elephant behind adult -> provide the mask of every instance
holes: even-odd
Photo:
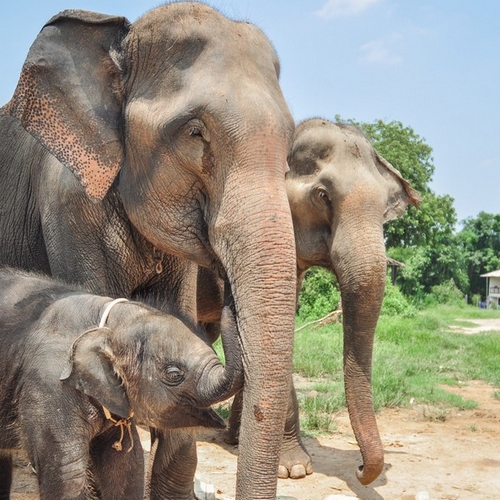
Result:
[[[320,265],[333,271],[339,283],[342,301],[344,341],[344,381],[348,411],[352,427],[363,457],[363,464],[356,473],[361,484],[367,484],[376,479],[381,472],[384,464],[383,451],[374,413],[372,397],[371,376],[373,341],[385,289],[387,262],[382,224],[401,215],[408,203],[418,206],[420,196],[391,164],[377,153],[363,134],[355,127],[317,118],[304,121],[297,126],[289,161],[290,171],[287,175],[287,193],[291,208],[297,248],[297,267],[300,283],[306,270],[312,266]]]
[[[305,272],[312,266],[322,266],[334,272],[340,285],[343,313],[344,345],[344,380],[350,420],[363,457],[363,465],[357,473],[359,481],[366,485],[377,478],[383,467],[383,451],[373,410],[371,382],[371,364],[374,334],[384,293],[386,274],[386,257],[383,232],[384,223],[401,215],[408,203],[418,205],[420,196],[391,164],[377,153],[358,128],[317,118],[304,121],[297,126],[292,147],[288,159],[290,170],[286,177],[287,192],[293,219],[297,253],[298,295]],[[290,396],[279,470],[280,477],[303,477],[312,471],[310,458],[301,442],[296,395],[292,386]],[[199,279],[198,300],[202,321],[214,321],[213,309],[221,310],[222,299],[216,293],[204,294],[203,289],[210,291],[208,271],[201,271]],[[240,402],[237,395],[225,439],[231,443],[237,442]]]
[[[183,313],[194,317],[197,265],[207,267],[230,282],[245,367],[245,395],[237,483],[237,499],[274,499],[281,433],[285,416],[286,398],[281,388],[290,382],[296,283],[293,229],[285,187],[286,156],[295,127],[278,83],[279,63],[275,52],[262,32],[250,24],[230,21],[204,4],[182,2],[160,6],[130,25],[125,18],[82,11],[64,11],[45,24],[30,50],[12,100],[0,110],[0,263],[44,272],[58,278],[80,284],[97,294],[131,297],[156,295],[159,301],[172,300]],[[193,500],[193,472],[196,466],[195,444],[183,435],[159,440],[152,472],[151,498]]]

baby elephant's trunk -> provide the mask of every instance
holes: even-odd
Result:
[[[227,399],[235,394],[242,388],[244,379],[242,357],[232,298],[229,289],[231,288],[226,283],[224,305],[221,317],[221,334],[225,359],[225,367],[220,361],[216,361],[205,368],[204,373],[200,381],[198,389],[198,402],[200,406],[209,406],[220,401]]]

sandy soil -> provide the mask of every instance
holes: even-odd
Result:
[[[311,500],[339,500],[347,497],[368,500],[438,500],[491,500],[500,498],[500,401],[494,398],[495,389],[479,381],[472,381],[459,387],[446,388],[450,391],[477,402],[479,407],[470,411],[445,411],[427,406],[401,410],[383,410],[377,418],[385,451],[386,466],[384,472],[376,482],[366,487],[359,484],[355,477],[355,471],[360,462],[360,455],[345,411],[336,415],[338,430],[335,434],[318,438],[305,438],[304,442],[312,455],[315,473],[302,480],[278,480],[278,495],[284,499]],[[202,431],[198,445],[199,461],[197,477],[201,482],[213,485],[216,499],[233,499],[237,462],[237,448],[225,445],[219,433],[212,431]],[[19,458],[16,462],[15,477],[12,500],[37,500],[35,476],[26,462]],[[475,331],[468,329],[464,333],[478,333],[488,327],[500,331],[500,320],[482,320]]]

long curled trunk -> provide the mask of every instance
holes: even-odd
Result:
[[[337,228],[335,241],[337,242],[332,250],[332,259],[340,286],[342,299],[344,339],[344,381],[347,405],[351,424],[362,454],[363,464],[357,472],[357,478],[363,484],[368,484],[375,480],[381,472],[384,464],[383,449],[375,417],[371,384],[373,341],[384,293],[386,272],[386,257],[381,222],[367,220],[366,214],[361,214],[357,217],[354,215],[345,223]],[[354,250],[346,251],[349,247]]]

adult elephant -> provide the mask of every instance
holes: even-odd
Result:
[[[321,118],[305,120],[297,126],[288,162],[290,167],[286,180],[287,192],[293,219],[297,253],[298,295],[305,272],[312,266],[322,266],[334,272],[340,285],[343,313],[344,347],[344,381],[349,417],[362,454],[363,463],[356,475],[363,485],[375,480],[382,470],[384,462],[382,446],[373,409],[371,379],[373,340],[385,289],[387,262],[382,224],[401,215],[408,204],[419,205],[420,196],[391,164],[377,153],[359,129],[349,125],[337,124]],[[311,460],[301,442],[296,395],[292,385],[279,470],[280,477],[300,478],[312,472]],[[208,271],[202,271],[199,278],[198,301],[201,320],[214,321],[214,310],[220,310],[222,302],[212,291]],[[231,443],[237,442],[241,405],[240,397],[236,396],[225,440]]]
[[[348,411],[352,427],[363,457],[363,464],[356,473],[361,484],[368,484],[377,478],[384,466],[383,449],[376,422],[373,406],[371,380],[373,340],[385,290],[387,261],[382,224],[401,215],[409,203],[418,206],[421,197],[391,164],[377,153],[359,129],[318,118],[304,121],[297,127],[291,152],[289,156],[290,171],[287,176],[287,193],[291,208],[295,232],[299,286],[306,270],[312,266],[319,265],[334,271],[340,286],[343,314],[344,350],[344,382]]]
[[[99,294],[130,297],[153,296],[160,302],[173,299],[182,313],[194,315],[197,266],[205,266],[230,282],[245,370],[245,391],[237,482],[237,499],[275,499],[280,437],[285,419],[286,397],[281,388],[290,383],[296,279],[293,228],[285,187],[286,158],[295,126],[278,84],[279,62],[265,34],[247,22],[233,22],[202,3],[172,3],[153,9],[131,25],[125,18],[75,10],[64,11],[50,20],[43,28],[29,51],[13,99],[0,110],[0,263],[31,270],[41,270],[63,280],[78,283]],[[194,500],[195,442],[190,436],[172,433],[157,440],[150,492],[150,499]]]

